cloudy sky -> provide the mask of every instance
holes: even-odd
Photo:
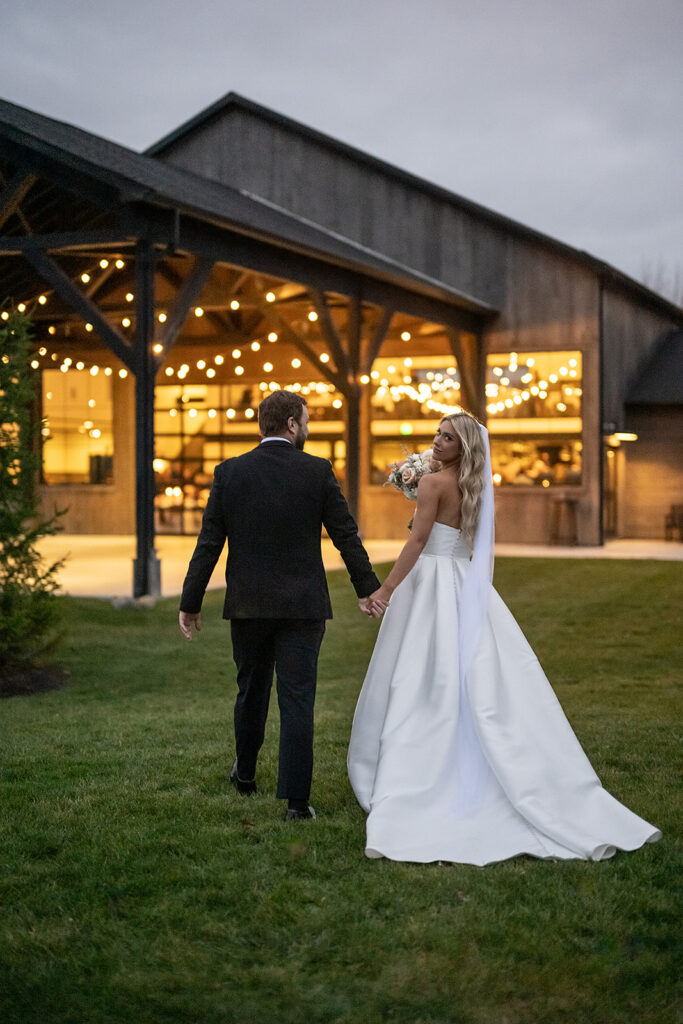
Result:
[[[41,0],[2,0],[0,97],[76,125],[140,151],[227,92],[234,91],[601,258],[667,294],[683,298],[683,59],[683,0],[289,0]]]

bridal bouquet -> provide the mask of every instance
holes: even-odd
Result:
[[[440,464],[433,456],[432,449],[424,452],[409,454],[403,463],[394,463],[386,482],[400,490],[411,500],[416,500],[418,483],[422,476],[435,472],[440,468]]]

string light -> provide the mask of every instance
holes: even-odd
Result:
[[[263,370],[268,373],[272,371],[273,369],[273,364],[269,362],[265,362],[263,366]]]
[[[131,322],[131,320],[127,317],[123,317],[121,323],[124,328],[128,328],[130,326]]]
[[[239,309],[240,308],[240,304],[238,300],[234,299],[230,302],[230,306],[231,310],[235,311]]]
[[[56,329],[54,325],[50,325],[48,328],[48,332],[51,336],[56,334]]]
[[[124,260],[119,258],[118,260],[117,258],[115,265],[117,269],[122,269],[125,265],[125,264]]]
[[[236,365],[238,366],[235,366],[234,371],[237,376],[240,376],[244,374],[244,369],[245,368],[240,365]]]
[[[85,272],[81,274],[81,281],[85,284],[89,283],[91,278],[90,279],[90,275],[86,272]]]
[[[127,292],[125,296],[125,300],[130,303],[133,302],[134,298],[134,293],[130,292]]]
[[[26,305],[22,302],[23,303],[19,303],[17,308],[20,313],[24,313],[26,309]]]
[[[214,357],[214,361],[216,365],[220,366],[223,365],[224,361],[224,357],[219,354]]]
[[[318,313],[314,311],[310,311],[308,314],[308,320],[312,322],[316,322],[318,319]]]
[[[211,367],[206,370],[207,377],[211,378],[215,377],[216,373],[215,369]]]
[[[291,362],[291,366],[296,369],[300,368],[301,366],[301,360],[298,358],[294,358]]]
[[[88,333],[93,331],[93,325],[90,323],[86,323],[85,325],[85,329]]]
[[[44,305],[45,305],[47,301],[47,297],[43,294],[41,294],[38,299],[39,304]]]
[[[272,291],[268,291],[270,292],[267,292],[265,297],[267,302],[271,303],[275,301],[276,297],[274,293]]]
[[[401,339],[406,342],[411,340],[411,334],[410,332],[406,330],[401,333]]]
[[[261,346],[259,342],[254,340],[251,344],[251,349],[255,352],[259,351]]]
[[[239,359],[241,356],[241,351],[239,348],[235,348],[237,349],[232,350],[232,357],[235,359]]]
[[[155,343],[153,346],[153,352],[156,354],[160,354],[163,350],[163,345],[160,343]]]
[[[163,324],[167,321],[167,314],[161,311],[158,315],[158,321]]]
[[[323,353],[319,356],[320,362],[324,363],[328,362],[330,357],[327,353]]]
[[[104,258],[100,260],[99,265],[101,269],[105,269],[109,266],[109,262],[108,260]]]
[[[197,306],[194,311],[194,315],[198,318],[202,317],[204,314],[204,310],[201,306]]]
[[[276,342],[278,340],[278,336],[277,332],[270,332],[268,335],[268,341],[272,343]]]

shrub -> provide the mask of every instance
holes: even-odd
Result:
[[[30,367],[31,349],[30,322],[26,317],[13,313],[0,327],[0,688],[29,669],[43,664],[59,637],[57,604],[54,597],[58,585],[56,575],[60,562],[45,567],[35,544],[41,537],[58,531],[58,513],[46,520],[39,516],[36,485],[40,461],[38,441],[41,425],[33,416],[35,375]]]

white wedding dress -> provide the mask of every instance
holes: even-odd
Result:
[[[368,812],[366,856],[416,862],[447,861],[483,865],[525,853],[541,858],[600,860],[660,839],[662,833],[606,793],[574,734],[537,659],[509,610],[486,578],[480,630],[464,682],[459,679],[459,653],[467,641],[458,627],[462,586],[471,560],[459,530],[437,522],[417,563],[395,591],[385,614],[355,713],[348,757],[349,778],[360,805]]]

